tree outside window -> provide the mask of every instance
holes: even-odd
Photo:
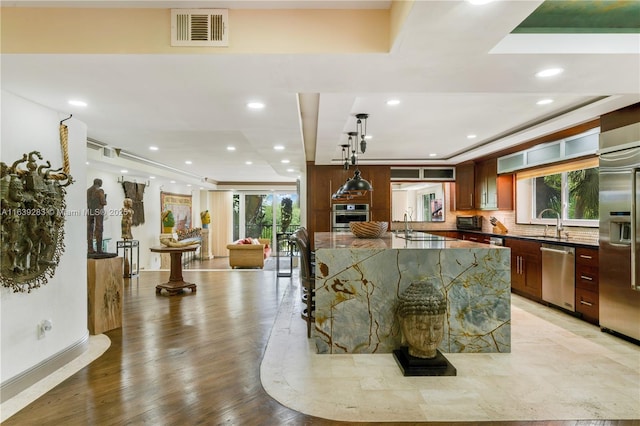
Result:
[[[599,169],[595,167],[542,176],[534,178],[533,204],[534,208],[534,217],[538,217],[540,213],[546,209],[551,209],[560,214],[563,220],[598,220],[599,216]],[[555,219],[555,215],[550,212],[545,212],[542,217]]]

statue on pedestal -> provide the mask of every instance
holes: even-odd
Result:
[[[117,253],[105,253],[103,250],[103,223],[105,212],[105,207],[107,203],[106,199],[106,195],[101,187],[102,185],[102,179],[95,178],[92,186],[87,189],[87,233],[88,257],[93,258],[97,258],[116,257]],[[95,238],[95,248],[94,250],[93,241]]]
[[[129,198],[125,198],[123,202],[123,207],[121,210],[122,219],[121,217],[121,235],[123,240],[129,240],[133,239],[132,232],[132,228],[134,212],[133,208],[133,200]]]
[[[393,351],[395,357],[405,376],[432,375],[456,375],[456,369],[448,361],[437,348],[440,344],[444,337],[445,317],[447,309],[447,302],[441,291],[432,283],[427,280],[410,284],[408,288],[400,295],[397,310],[397,316],[400,323],[403,339],[409,345]]]
[[[208,229],[209,225],[211,220],[209,211],[207,210],[206,210],[202,212],[201,211],[200,215],[203,229]]]

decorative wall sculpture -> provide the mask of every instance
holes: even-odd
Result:
[[[137,226],[145,223],[144,207],[143,198],[144,192],[146,185],[139,183],[126,181],[122,183],[123,189],[125,193],[125,197],[131,199],[134,204],[130,207],[134,210],[133,217],[132,226]]]
[[[38,165],[38,160],[44,160],[39,151],[33,151],[9,165],[0,162],[1,204],[2,223],[1,232],[1,269],[0,282],[2,286],[11,288],[15,292],[28,292],[45,284],[54,273],[64,249],[64,226],[66,205],[65,201],[66,187],[74,182],[68,171],[68,167],[52,170],[50,162]]]

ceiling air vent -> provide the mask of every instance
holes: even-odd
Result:
[[[180,46],[221,47],[228,46],[228,9],[171,9],[171,46]]]

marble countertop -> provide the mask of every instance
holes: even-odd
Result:
[[[485,249],[489,247],[496,248],[502,248],[497,246],[489,246],[486,244],[460,240],[436,235],[423,232],[414,232],[410,234],[410,239],[405,238],[403,233],[396,234],[391,232],[385,233],[381,238],[369,239],[356,238],[351,232],[317,232],[314,234],[315,250],[322,249],[356,248],[369,249],[422,249],[481,248]]]

